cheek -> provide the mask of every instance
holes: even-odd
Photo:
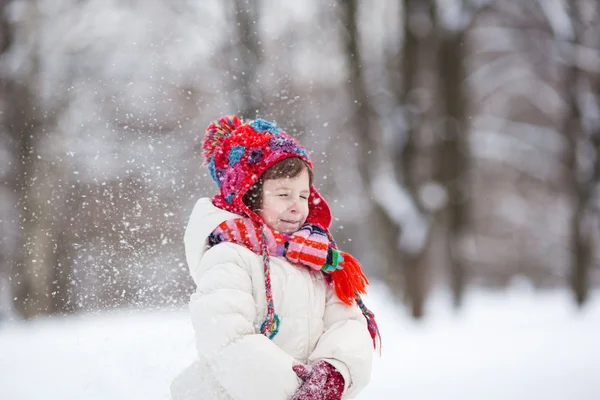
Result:
[[[308,203],[304,203],[302,206],[302,211],[305,216],[307,216],[309,211],[309,207]]]
[[[278,215],[285,210],[285,205],[280,201],[276,198],[269,198],[263,200],[263,215],[269,219],[277,219]]]

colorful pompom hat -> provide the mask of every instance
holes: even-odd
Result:
[[[244,123],[236,116],[224,116],[209,125],[206,130],[203,145],[204,162],[219,189],[219,194],[213,197],[213,204],[218,207],[237,214],[248,217],[258,224],[264,224],[263,219],[244,204],[242,199],[248,190],[259,180],[263,173],[278,162],[290,157],[298,157],[307,163],[311,169],[313,165],[309,155],[306,150],[298,141],[287,134],[274,123],[259,119]],[[318,226],[324,230],[328,230],[331,224],[332,218],[329,206],[313,185],[310,189],[309,204],[309,211],[306,222]]]

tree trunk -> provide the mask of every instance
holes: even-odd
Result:
[[[467,223],[468,204],[467,200],[468,196],[465,191],[468,186],[467,180],[469,164],[467,113],[467,97],[465,91],[465,84],[466,72],[464,62],[466,53],[465,48],[465,31],[451,32],[440,30],[439,37],[440,46],[438,68],[442,106],[443,130],[438,142],[436,162],[436,179],[440,181],[445,188],[448,196],[447,206],[444,212],[445,230],[444,234],[445,250],[450,266],[450,278],[454,307],[460,307],[462,303],[466,277],[465,268],[459,250],[459,241],[463,236]]]
[[[46,174],[53,173],[42,167],[43,163],[34,158],[29,160],[26,171],[27,176],[26,180],[27,184],[23,191],[24,195],[21,204],[23,208],[23,216],[22,220],[25,244],[24,249],[26,253],[23,262],[23,276],[27,284],[28,292],[25,299],[24,316],[31,317],[41,313],[52,313],[52,299],[51,295],[53,268],[55,263],[54,250],[54,231],[51,220],[52,210],[47,202],[51,199],[51,190]],[[24,151],[29,147],[24,147]]]
[[[418,35],[415,28],[415,19],[422,17],[432,22],[435,20],[435,3],[430,0],[403,0],[402,14],[403,22],[403,45],[400,53],[401,61],[401,78],[395,85],[394,90],[398,105],[404,109],[404,116],[406,128],[404,141],[398,140],[392,156],[396,178],[406,187],[419,211],[424,214],[428,213],[420,200],[418,179],[415,173],[416,163],[419,154],[418,137],[424,124],[422,105],[417,102],[416,94],[421,87],[421,75],[424,69],[429,66],[428,60],[432,54],[435,43],[434,30]],[[410,301],[412,315],[416,318],[423,316],[427,291],[428,263],[428,253],[432,239],[434,216],[429,215],[432,222],[428,227],[425,243],[416,253],[402,253],[402,262],[405,279],[405,291]]]
[[[15,174],[19,198],[15,215],[19,216],[17,222],[20,227],[16,253],[11,256],[12,269],[10,273],[14,308],[26,318],[51,311],[51,293],[54,259],[52,241],[53,235],[51,201],[52,186],[49,180],[53,173],[47,162],[39,154],[41,126],[39,109],[34,91],[39,74],[39,55],[37,47],[38,40],[39,14],[38,5],[33,1],[27,5],[27,14],[23,28],[23,34],[30,37],[31,66],[27,76],[19,77],[20,81],[5,79],[2,83],[3,95],[8,97],[4,125],[15,143],[18,143],[18,157]]]
[[[571,265],[570,284],[577,304],[581,306],[587,301],[589,286],[589,270],[592,256],[591,239],[588,231],[583,227],[594,182],[582,180],[578,164],[577,149],[582,137],[581,115],[576,98],[576,84],[579,74],[576,67],[572,65],[567,73],[567,80],[566,84],[567,90],[570,94],[567,96],[569,109],[564,126],[564,131],[568,144],[566,162],[569,173],[569,181],[574,204],[571,219]]]
[[[257,0],[233,0],[238,44],[237,49],[239,60],[235,61],[233,65],[232,71],[234,75],[232,83],[239,92],[240,102],[237,106],[239,114],[244,118],[253,119],[261,115],[261,97],[259,87],[258,69],[260,64],[262,50],[260,44],[259,22],[260,14],[259,16],[260,2]]]
[[[0,247],[0,321],[5,314],[10,314],[12,310],[12,290],[10,282],[11,275],[10,266],[13,261],[11,256],[12,251],[5,242],[4,246]],[[9,21],[7,20],[6,7],[10,0],[0,0],[0,57],[11,47],[13,40],[13,33]],[[0,96],[3,98],[8,98],[8,92],[7,88],[8,84],[4,79],[0,78]],[[9,178],[3,178],[0,182],[5,186],[5,190],[10,190],[15,186],[16,182],[9,182]],[[4,220],[1,224],[6,226],[10,223]],[[4,126],[1,127],[4,131]]]
[[[394,88],[398,104],[405,109],[404,116],[406,123],[405,140],[403,144],[398,142],[399,147],[394,150],[399,156],[395,164],[396,175],[403,183],[414,199],[418,198],[418,186],[414,178],[413,169],[418,150],[416,141],[418,133],[419,117],[413,109],[418,109],[418,105],[414,103],[414,93],[418,86],[418,73],[423,45],[411,27],[411,18],[414,18],[416,4],[415,0],[404,0],[403,19],[404,33],[403,31],[404,40],[402,50],[400,54],[401,60],[401,79]]]
[[[571,219],[571,266],[570,283],[577,305],[582,306],[588,298],[589,286],[589,272],[592,261],[592,238],[591,233],[584,223],[588,213],[594,187],[594,174],[585,178],[580,170],[578,156],[578,146],[586,140],[582,120],[582,111],[579,105],[578,90],[583,77],[582,73],[576,64],[575,56],[566,70],[564,84],[567,109],[563,127],[563,131],[568,143],[566,159],[566,163],[569,173],[568,179],[574,204]],[[571,1],[570,8],[571,21],[573,25],[574,36],[569,43],[574,51],[576,46],[581,44],[581,22],[579,18],[579,9],[576,1]]]
[[[349,117],[348,124],[354,131],[359,144],[360,154],[356,162],[358,171],[371,204],[370,210],[366,219],[369,225],[369,236],[372,240],[372,247],[381,260],[385,263],[385,267],[389,289],[399,298],[403,297],[398,291],[403,279],[399,263],[401,258],[397,246],[397,239],[400,229],[383,208],[381,204],[370,196],[370,186],[374,172],[373,168],[379,164],[377,157],[379,151],[372,124],[375,120],[368,97],[361,67],[361,59],[359,43],[359,35],[357,23],[357,12],[358,2],[354,0],[344,0],[339,2],[341,10],[341,24],[346,30],[343,34],[345,49],[346,63],[349,71],[348,84],[348,92],[351,100],[358,104]]]

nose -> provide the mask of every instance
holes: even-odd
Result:
[[[298,199],[294,199],[292,202],[292,203],[289,210],[292,214],[297,214],[299,211],[299,201]]]

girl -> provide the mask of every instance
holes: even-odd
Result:
[[[191,296],[190,309],[199,359],[179,375],[171,386],[171,399],[296,400],[336,400],[354,398],[370,380],[373,347],[380,336],[372,313],[366,309],[360,298],[368,282],[355,258],[338,250],[328,230],[332,219],[329,207],[313,185],[312,163],[304,147],[274,124],[260,119],[244,123],[236,116],[219,118],[208,126],[203,143],[205,163],[220,192],[211,199],[201,198],[194,207],[184,237],[187,262],[198,290]]]

